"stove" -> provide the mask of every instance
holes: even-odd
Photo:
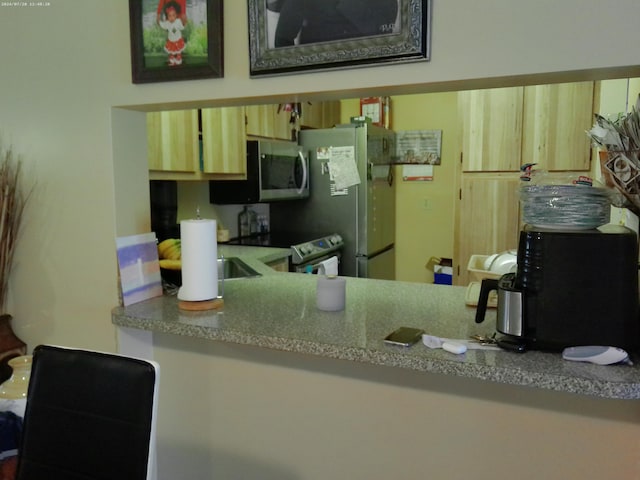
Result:
[[[341,236],[335,233],[325,236],[309,235],[298,232],[272,232],[258,234],[246,237],[240,237],[231,239],[228,244],[233,245],[290,248],[292,252],[291,263],[294,265],[301,265],[320,260],[324,257],[328,257],[340,251],[343,246],[343,240]]]

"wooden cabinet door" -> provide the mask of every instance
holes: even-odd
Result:
[[[202,134],[203,172],[217,174],[246,175],[246,134],[244,109],[236,107],[225,107],[221,108],[201,109],[202,123]]]
[[[245,107],[246,121],[246,135],[253,136],[286,140],[292,140],[292,130],[296,126],[290,123],[291,113],[282,108],[278,105],[268,104],[270,105],[254,105]]]
[[[517,248],[520,226],[520,213],[518,191],[520,184],[519,173],[464,173],[462,177],[458,210],[458,220],[455,251],[458,264],[454,270],[454,284],[465,286],[470,282],[467,267],[471,254],[487,255]]]
[[[294,138],[293,131],[296,127],[295,123],[291,123],[291,111],[285,110],[284,105],[275,105],[273,113],[273,123],[274,125],[273,138],[290,141]]]
[[[304,128],[311,128],[316,129],[323,128],[323,102],[304,102],[301,106],[301,126]]]
[[[303,128],[313,128],[317,129],[322,128],[331,128],[340,123],[341,119],[340,101],[328,101],[324,102],[308,102],[302,103],[301,110],[301,116],[300,123]]]
[[[148,169],[156,171],[194,172],[198,170],[199,166],[198,119],[197,110],[186,110],[182,111],[170,111],[147,113],[147,126]]]
[[[591,129],[593,121],[594,82],[580,82],[549,85],[527,86],[524,91],[524,103],[522,159],[524,163],[537,163],[536,168],[547,170],[578,170],[589,171],[591,163],[591,152],[590,141],[585,132]]]
[[[464,91],[458,93],[458,101],[463,157],[462,171],[518,171],[521,165],[522,114],[524,87],[512,87],[495,89]]]
[[[326,102],[323,102],[323,128],[332,128],[337,125],[341,123],[341,114],[340,101],[330,101]]]
[[[274,123],[273,105],[252,105],[244,107],[246,118],[246,134],[250,136],[266,137],[269,138],[273,137],[275,132]]]

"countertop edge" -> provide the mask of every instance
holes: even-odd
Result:
[[[178,335],[270,349],[284,352],[299,353],[335,359],[395,368],[401,368],[422,372],[449,375],[517,386],[522,386],[609,399],[626,400],[637,400],[640,396],[640,383],[624,382],[617,383],[548,373],[540,373],[511,368],[473,364],[458,361],[435,358],[409,356],[399,352],[328,344],[312,341],[218,330],[207,327],[191,325],[178,325],[171,323],[145,321],[138,318],[131,318],[118,311],[119,306],[112,311],[112,323],[117,326],[162,333]]]

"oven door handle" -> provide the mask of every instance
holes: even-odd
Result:
[[[300,160],[302,168],[303,174],[302,182],[299,189],[297,190],[297,194],[302,194],[306,187],[308,174],[306,160],[302,152],[303,151],[298,151],[298,156]]]
[[[319,258],[314,259],[311,263],[306,263],[295,265],[292,271],[298,273],[317,274],[318,270],[322,266],[322,262],[334,256],[338,257],[338,262],[340,265],[341,255],[339,251],[333,251],[326,255]]]

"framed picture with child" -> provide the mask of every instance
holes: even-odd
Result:
[[[223,77],[223,0],[129,0],[131,47],[132,81],[134,84]]]

